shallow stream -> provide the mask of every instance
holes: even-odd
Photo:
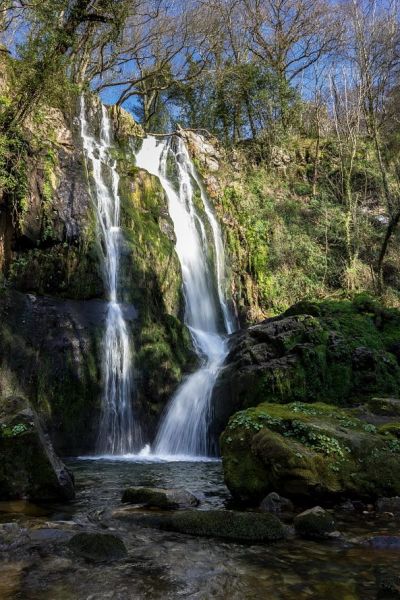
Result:
[[[377,598],[376,570],[380,568],[400,571],[400,549],[374,549],[348,541],[364,535],[383,534],[399,535],[399,522],[388,516],[377,518],[374,514],[344,513],[339,517],[338,528],[346,534],[347,541],[311,542],[294,539],[272,545],[253,545],[222,542],[214,539],[200,538],[143,528],[118,518],[118,512],[122,507],[120,500],[122,490],[128,486],[184,487],[201,498],[201,509],[224,508],[229,501],[229,493],[223,483],[221,463],[217,462],[150,462],[73,460],[68,462],[75,475],[77,488],[77,502],[68,506],[37,507],[21,502],[0,503],[0,525],[3,529],[3,538],[0,534],[0,598],[24,600],[143,599],[150,600],[189,599],[198,600],[293,599],[372,600]],[[126,544],[129,554],[128,559],[108,564],[92,564],[72,556],[66,544],[72,533],[94,529],[108,531],[119,535]]]

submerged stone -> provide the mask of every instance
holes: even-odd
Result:
[[[118,537],[112,534],[94,533],[79,533],[68,542],[68,546],[76,556],[92,561],[96,562],[113,561],[125,558],[127,555],[127,550],[122,540]]]
[[[302,537],[308,539],[320,539],[328,537],[329,534],[334,531],[335,527],[334,519],[329,512],[318,506],[316,506],[303,512],[295,517],[294,522],[296,533]]]
[[[191,493],[183,489],[168,489],[156,488],[132,487],[124,490],[122,497],[122,502],[137,504],[142,504],[150,508],[172,509],[196,506],[199,504],[199,500]]]
[[[158,529],[197,536],[213,537],[235,541],[262,542],[272,542],[286,538],[286,529],[277,517],[271,514],[264,514],[252,512],[244,512],[221,510],[197,511],[191,510],[176,512],[170,515],[162,516],[145,515],[129,516],[130,520],[145,527],[153,527]]]
[[[400,599],[400,576],[396,568],[392,568],[379,565],[375,567],[375,573],[378,592],[377,598],[391,600]]]

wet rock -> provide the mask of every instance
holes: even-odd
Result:
[[[388,498],[380,498],[376,504],[376,508],[377,512],[384,513],[392,513],[400,516],[400,496],[396,497]]]
[[[152,508],[171,509],[193,507],[199,505],[199,500],[191,493],[183,489],[168,489],[154,488],[132,487],[124,490],[122,497],[122,502],[145,505],[147,507]]]
[[[293,503],[288,499],[281,496],[275,492],[271,492],[261,501],[259,509],[268,512],[276,513],[285,512],[289,512],[293,511]]]
[[[295,517],[294,522],[295,529],[297,534],[306,539],[322,539],[328,537],[329,534],[335,530],[335,524],[333,518],[329,512],[318,506],[305,511]]]
[[[352,512],[356,510],[356,509],[353,502],[351,500],[347,500],[339,506],[340,509],[348,512]]]
[[[37,414],[23,398],[8,398],[0,412],[0,498],[6,499],[23,498],[39,501],[70,500],[74,498],[74,486],[73,479],[67,468],[56,455],[49,439],[42,429]]]
[[[72,537],[67,545],[76,556],[95,562],[114,561],[122,559],[127,556],[127,550],[122,540],[118,537],[112,534],[94,533],[79,533]]]
[[[152,527],[168,531],[197,536],[215,537],[228,540],[258,542],[273,542],[286,537],[286,529],[277,517],[271,514],[263,514],[252,512],[243,512],[219,510],[201,511],[188,510],[176,512],[171,515],[160,516],[146,515],[131,515],[129,520],[146,527]]]
[[[367,404],[368,408],[375,414],[384,416],[393,417],[400,416],[400,399],[394,398],[372,398]]]
[[[221,154],[217,147],[219,142],[214,138],[206,139],[206,137],[200,133],[189,130],[184,130],[180,128],[178,130],[181,135],[189,146],[191,152],[199,162],[202,168],[203,169],[209,172],[215,172],[219,170],[220,166],[219,162],[221,158]]]
[[[47,527],[43,528],[37,529],[30,532],[30,538],[32,542],[39,545],[53,543],[58,543],[65,542],[70,540],[73,534],[72,532],[57,528],[52,528]]]
[[[74,565],[73,560],[61,557],[57,557],[55,558],[51,558],[47,560],[42,562],[42,568],[45,572],[50,574],[57,573],[65,572],[73,569]]]
[[[332,305],[323,303],[299,302],[280,316],[267,319],[253,326],[235,333],[229,337],[229,353],[219,374],[213,392],[214,419],[213,432],[217,440],[225,428],[229,419],[235,412],[266,402],[287,404],[296,401],[309,403],[322,402],[338,406],[349,405],[357,398],[363,397],[367,399],[373,397],[399,398],[400,368],[391,346],[386,346],[386,333],[390,331],[390,337],[395,339],[400,326],[400,315],[394,311],[387,316],[381,326],[371,319],[369,307],[365,312],[355,302]],[[354,348],[354,338],[359,339],[365,343]],[[372,341],[375,347],[366,347],[367,342]]]
[[[30,541],[29,533],[27,529],[20,526],[18,523],[13,522],[9,523],[0,524],[0,552],[8,552],[26,544]]]

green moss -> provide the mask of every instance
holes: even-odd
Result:
[[[384,416],[388,416],[393,417],[400,416],[400,399],[386,398],[371,398],[367,404],[369,409],[375,414]]]
[[[35,248],[22,251],[16,256],[11,264],[8,275],[8,279],[12,286],[21,291],[28,292],[36,292],[43,295],[52,295],[76,299],[86,299],[103,296],[103,286],[97,250],[93,244],[85,248],[60,243],[46,249]]]
[[[306,511],[296,516],[294,520],[295,531],[302,537],[308,539],[323,539],[334,530],[335,526],[334,520],[330,513],[319,507],[314,507],[314,508]]]
[[[397,494],[400,489],[400,445],[393,436],[380,435],[374,427],[354,417],[353,413],[322,403],[307,404],[297,403],[282,405],[265,403],[238,413],[232,417],[221,439],[221,449],[226,483],[234,495],[245,500],[258,501],[266,494],[274,490],[284,495],[301,496],[327,496],[340,493],[366,497],[375,497],[380,494]]]
[[[390,435],[397,438],[400,438],[400,423],[389,423],[379,427],[379,433],[383,435]]]
[[[283,539],[286,535],[285,528],[275,515],[267,514],[218,510],[197,511],[192,509],[184,511],[177,511],[173,515],[160,517],[150,515],[133,517],[133,521],[145,526],[197,536],[213,537],[230,540],[253,542],[273,542]]]

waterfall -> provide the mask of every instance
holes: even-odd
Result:
[[[191,334],[195,350],[200,360],[200,367],[183,382],[171,400],[163,418],[155,441],[154,452],[161,456],[176,455],[205,456],[212,452],[208,432],[212,416],[211,397],[218,373],[227,353],[226,335],[234,330],[235,322],[225,298],[225,258],[221,232],[200,179],[195,169],[183,140],[177,136],[172,136],[167,140],[159,141],[150,136],[144,139],[142,146],[136,157],[137,166],[158,177],[167,196],[169,213],[173,222],[176,239],[176,250],[181,266],[185,307],[185,322]],[[206,228],[207,223],[212,233],[216,274],[208,255],[209,247]],[[203,222],[202,217],[195,205],[195,183],[200,190],[202,206],[207,222]],[[172,164],[177,182],[172,181],[167,175]]]
[[[119,301],[119,287],[118,283],[121,239],[120,218],[119,178],[116,167],[116,162],[111,155],[111,124],[106,108],[101,104],[101,123],[99,139],[95,139],[89,132],[89,125],[86,114],[85,100],[82,95],[80,115],[81,133],[86,160],[91,169],[94,185],[93,195],[97,218],[97,222],[103,258],[103,269],[105,285],[109,302],[107,310],[106,325],[103,347],[103,374],[104,384],[102,402],[102,408],[97,446],[97,451],[102,454],[129,454],[141,446],[140,428],[135,421],[132,408],[133,386],[131,345],[127,327]]]

